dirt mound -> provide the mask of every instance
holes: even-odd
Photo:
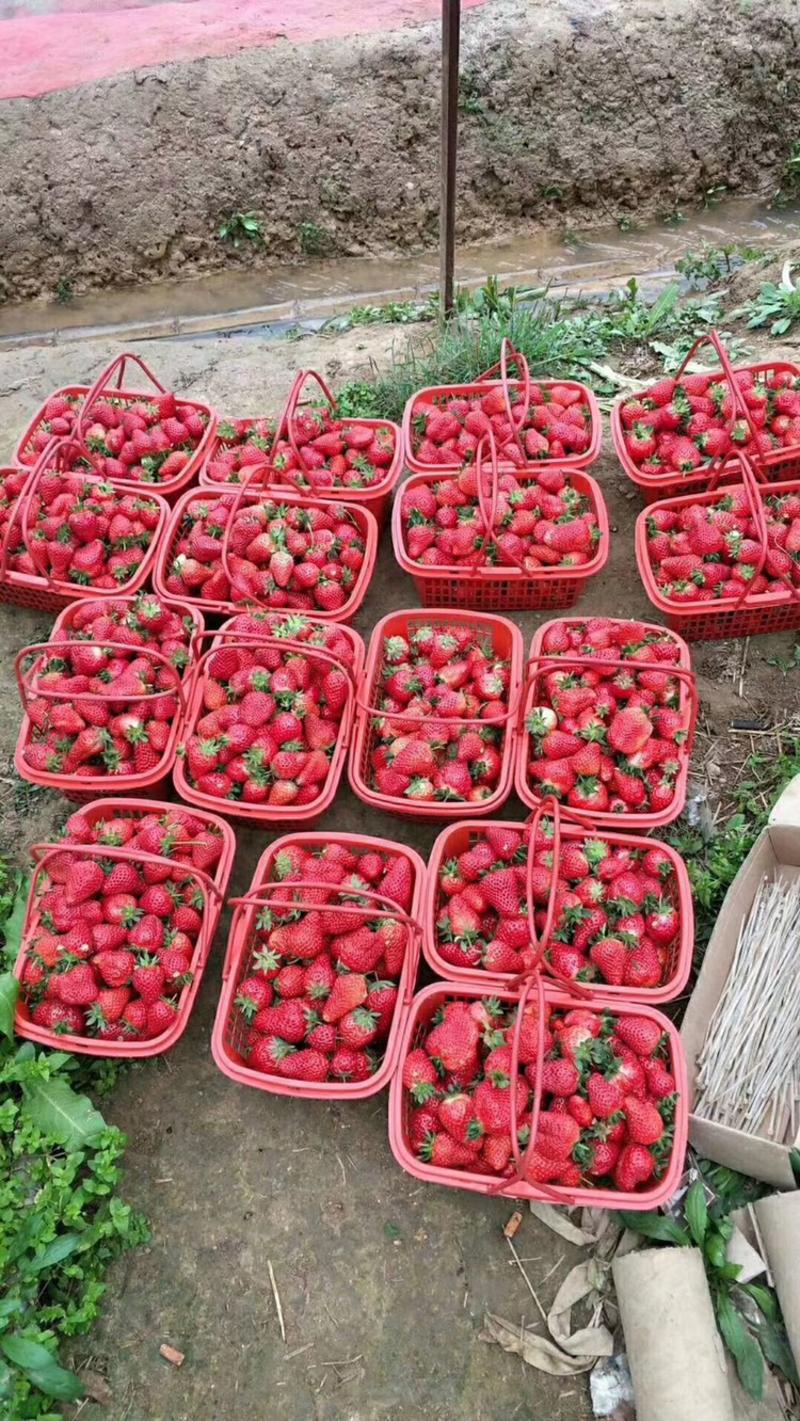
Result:
[[[34,100],[11,100],[2,106],[3,189],[0,198],[0,294],[17,300],[56,290],[59,281],[78,291],[329,252],[354,255],[431,246],[436,241],[438,197],[439,28],[430,26],[296,46],[286,43],[237,55],[140,70]],[[538,224],[574,229],[664,216],[723,187],[728,193],[773,192],[787,157],[789,137],[800,128],[800,20],[792,0],[766,0],[757,7],[691,0],[553,0],[533,7],[524,0],[494,0],[463,18],[458,238],[481,241]],[[222,242],[218,232],[226,214],[259,212],[261,241]]]

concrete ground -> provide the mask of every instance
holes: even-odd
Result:
[[[114,1399],[106,1408],[90,1403],[80,1413],[86,1421],[364,1421],[499,1421],[519,1416],[547,1421],[585,1421],[592,1415],[585,1380],[551,1379],[479,1340],[483,1313],[492,1310],[514,1322],[536,1320],[536,1307],[501,1235],[511,1205],[417,1183],[396,1166],[387,1142],[385,1095],[359,1104],[300,1103],[235,1086],[216,1070],[208,1049],[226,934],[223,922],[190,1027],[170,1057],[129,1070],[104,1110],[130,1137],[124,1194],[152,1220],[152,1243],[114,1266],[102,1320],[92,1336],[76,1344],[73,1360],[107,1376]],[[385,361],[406,332],[378,328],[268,346],[249,338],[151,342],[145,358],[168,385],[207,398],[227,415],[277,412],[299,365],[317,366],[336,382],[366,373],[369,360]],[[47,631],[46,617],[0,606],[0,735],[5,842],[21,847],[46,834],[63,815],[63,803],[51,795],[25,797],[8,768],[19,718],[10,669],[11,652]],[[112,349],[88,343],[0,355],[0,455],[7,456],[26,416],[52,388],[96,373]],[[767,659],[790,649],[792,636],[751,642],[745,703],[725,678],[731,646],[696,648],[705,722],[723,734],[734,711],[789,702],[790,684]],[[650,613],[632,558],[632,526],[638,508],[607,444],[597,472],[608,500],[613,531],[611,561],[580,604],[585,611],[639,616]],[[547,1306],[575,1253],[527,1214],[516,1242],[534,1287]],[[436,832],[368,810],[344,786],[322,827],[395,837],[427,854]],[[413,586],[397,569],[385,534],[376,576],[357,625],[363,636],[386,610],[416,604]],[[231,892],[243,892],[269,834],[241,829]],[[286,1340],[281,1339],[267,1263],[273,1266],[285,1318]],[[180,1370],[159,1358],[159,1344],[166,1341],[187,1355]],[[527,639],[542,618],[532,614],[517,617]],[[523,807],[512,799],[506,815],[522,819]]]

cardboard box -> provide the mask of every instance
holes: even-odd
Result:
[[[792,879],[800,876],[800,776],[790,784],[773,809],[766,829],[762,832],[739,871],[724,900],[705,954],[703,965],[682,1024],[681,1035],[686,1054],[690,1095],[689,1138],[693,1147],[705,1157],[783,1189],[796,1187],[788,1156],[795,1140],[780,1143],[704,1119],[693,1112],[698,1055],[702,1048],[708,1026],[727,979],[743,921],[748,914],[760,882],[765,876]],[[800,946],[798,942],[798,963],[800,967]]]

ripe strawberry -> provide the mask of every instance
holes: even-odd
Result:
[[[96,1001],[99,989],[95,974],[91,966],[85,962],[66,970],[56,978],[56,989],[59,1000],[66,1006],[85,1007]]]
[[[429,1056],[421,1048],[410,1051],[404,1063],[402,1077],[404,1088],[410,1092],[417,1103],[422,1104],[431,1099],[436,1095],[439,1084],[439,1076]]]
[[[441,1063],[442,1070],[449,1072],[462,1070],[474,1061],[479,1032],[477,1024],[468,1012],[461,1010],[451,1010],[444,1020],[433,1028],[425,1042],[425,1049],[433,1061]]]
[[[663,1041],[663,1034],[657,1022],[649,1017],[626,1015],[619,1016],[615,1029],[617,1037],[642,1057],[652,1057]]]
[[[325,1002],[322,1011],[323,1020],[329,1023],[338,1021],[352,1011],[363,1005],[368,995],[368,984],[364,975],[345,971],[337,975],[329,996]]]
[[[628,1138],[632,1143],[642,1145],[654,1145],[663,1137],[664,1125],[660,1112],[651,1102],[641,1100],[630,1094],[624,1098],[624,1109],[626,1117]]]
[[[618,1189],[627,1193],[635,1192],[639,1185],[647,1182],[652,1176],[655,1166],[655,1162],[649,1150],[643,1145],[633,1143],[625,1146],[622,1150],[613,1171],[613,1180]]]

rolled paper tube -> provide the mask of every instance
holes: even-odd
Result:
[[[796,1364],[800,1364],[800,1190],[770,1196],[759,1201],[754,1205],[761,1240],[774,1281],[784,1318],[788,1339]]]
[[[723,1344],[718,1333],[701,1255],[697,1249],[679,1247],[656,1250],[638,1250],[614,1261],[613,1272],[629,1364],[634,1386],[637,1421],[735,1421]]]

